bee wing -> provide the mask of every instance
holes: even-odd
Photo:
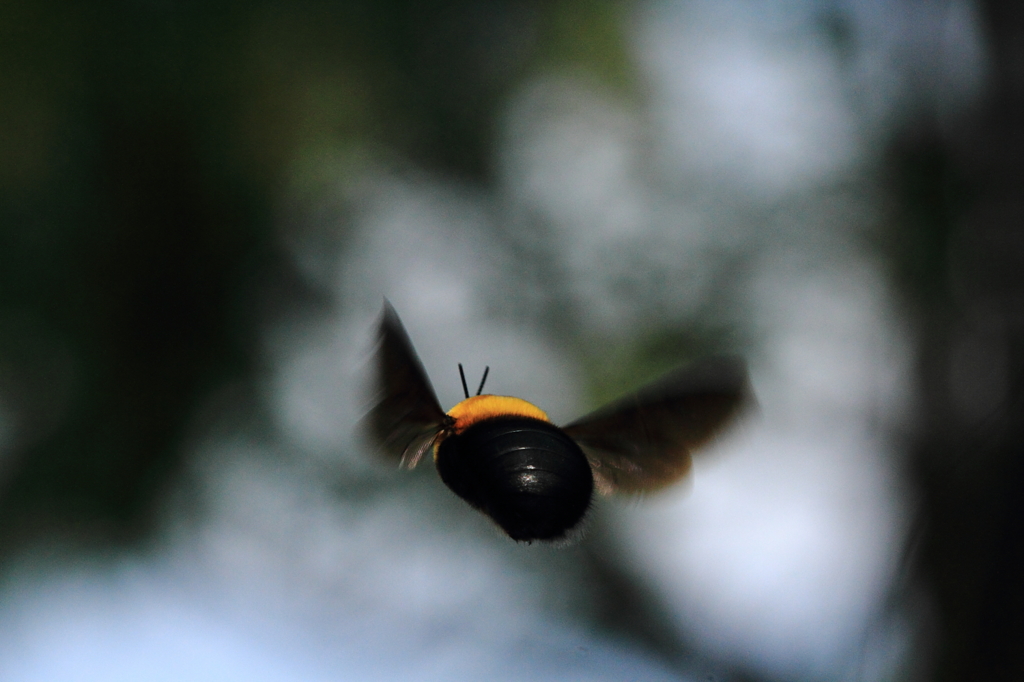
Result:
[[[375,356],[375,381],[379,399],[364,420],[364,427],[371,439],[386,456],[399,460],[404,467],[413,468],[432,445],[445,422],[446,416],[440,405],[424,369],[396,312],[386,300],[379,328],[379,342]]]
[[[663,487],[683,477],[691,467],[691,452],[707,442],[733,418],[751,395],[745,362],[739,357],[711,357],[673,371],[633,393],[571,423],[562,429],[581,446],[590,463],[598,490],[603,493],[649,491]]]

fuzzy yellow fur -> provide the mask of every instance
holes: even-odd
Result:
[[[480,395],[468,398],[454,406],[447,414],[455,420],[454,427],[455,434],[459,434],[472,425],[488,418],[504,416],[521,416],[550,421],[545,413],[533,404],[521,399],[508,396],[486,395]]]

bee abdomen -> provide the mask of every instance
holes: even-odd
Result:
[[[536,539],[549,540],[560,538],[580,521],[589,506],[593,489],[593,478],[588,462],[577,444],[560,429],[545,421],[523,417],[497,417],[478,422],[459,435],[447,437],[438,448],[437,467],[442,479],[453,491],[472,505],[490,516],[514,539],[527,541]]]

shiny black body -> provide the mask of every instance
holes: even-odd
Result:
[[[580,447],[559,428],[547,422],[531,418],[511,416],[486,419],[473,425],[460,434],[446,437],[438,447],[436,465],[441,478],[454,492],[498,523],[512,539],[523,541],[559,539],[577,525],[589,507],[594,486],[591,468]]]

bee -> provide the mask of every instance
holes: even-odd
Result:
[[[515,541],[560,540],[578,526],[591,505],[593,493],[637,493],[658,490],[684,477],[691,468],[691,452],[707,442],[735,417],[750,395],[745,362],[737,357],[711,357],[673,371],[634,392],[563,427],[555,426],[540,408],[517,397],[482,394],[488,368],[475,395],[471,396],[459,364],[465,399],[446,412],[441,407],[425,371],[395,310],[385,301],[374,362],[379,399],[363,422],[371,439],[384,454],[411,470],[430,451],[441,479],[458,496],[491,518]]]

